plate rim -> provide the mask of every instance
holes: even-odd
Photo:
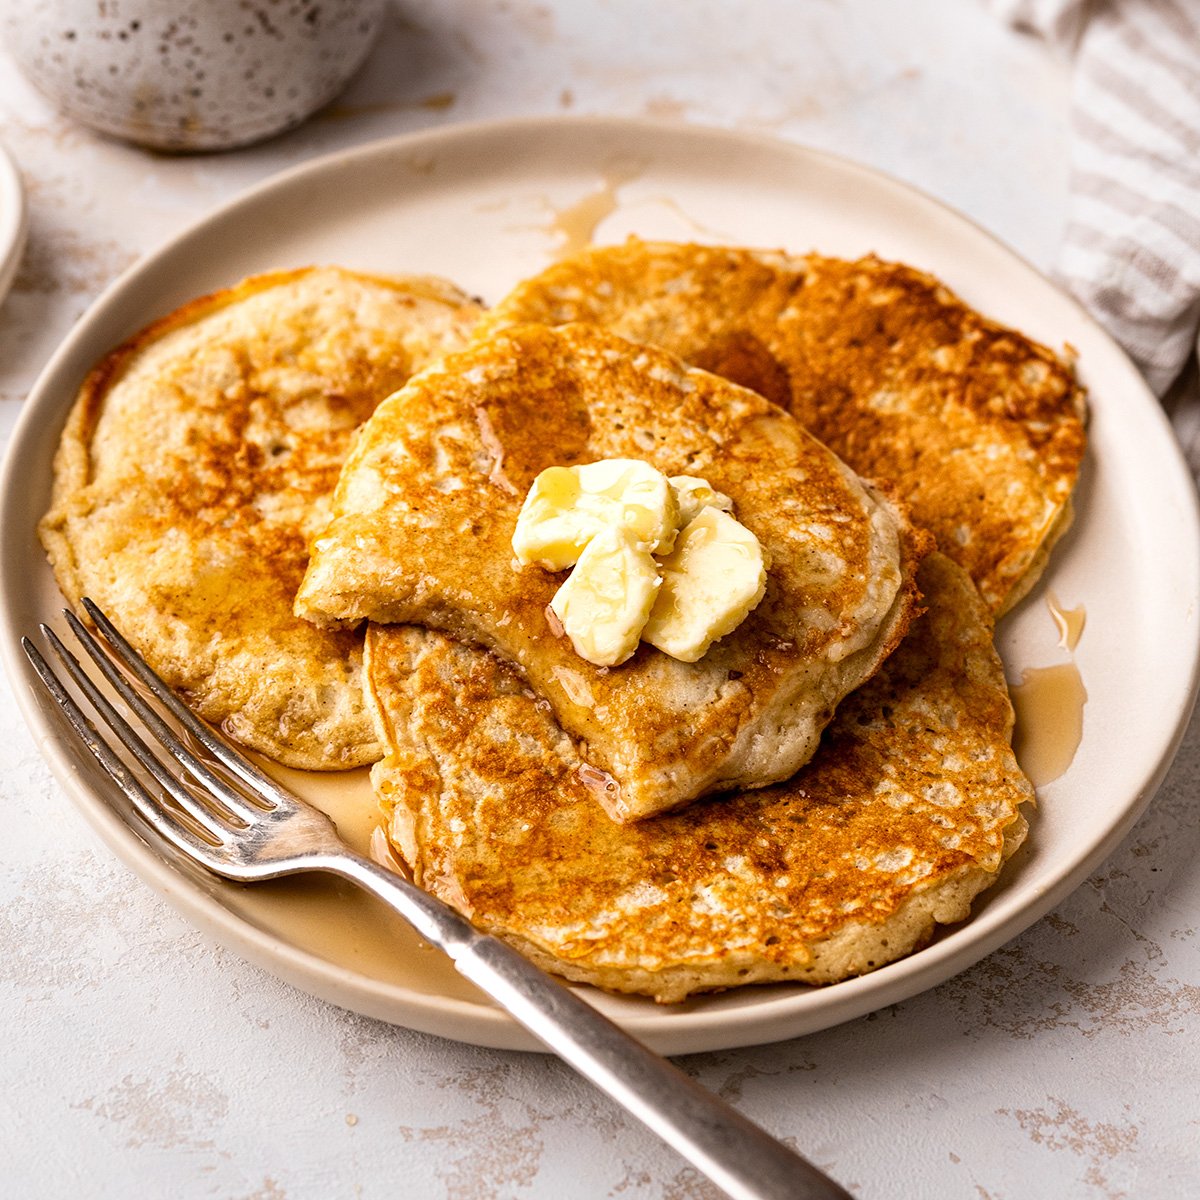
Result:
[[[1127,367],[1126,385],[1140,392],[1160,443],[1169,448],[1162,466],[1180,486],[1180,519],[1191,528],[1190,582],[1200,590],[1200,513],[1193,479],[1174,440],[1166,414],[1126,354],[1081,304],[995,235],[956,208],[891,175],[839,155],[760,133],[647,119],[594,116],[536,116],[458,124],[379,139],[318,156],[268,176],[196,218],[119,274],[76,321],[39,373],[12,432],[0,476],[0,513],[14,511],[5,501],[19,484],[18,455],[39,419],[67,416],[74,390],[55,408],[57,375],[103,314],[148,270],[243,207],[354,162],[412,153],[425,147],[501,138],[552,127],[735,144],[823,164],[917,200],[1019,265],[1073,308],[1077,318],[1116,353]],[[305,991],[351,1009],[414,1029],[481,1045],[510,1049],[542,1049],[508,1014],[488,1003],[420,992],[358,974],[257,926],[200,889],[179,888],[185,877],[152,850],[108,807],[70,764],[68,752],[57,746],[56,722],[31,689],[5,582],[0,588],[0,653],[20,710],[50,768],[74,804],[118,858],[188,920],[250,960]],[[1115,847],[1141,815],[1166,774],[1186,730],[1200,683],[1200,626],[1193,622],[1187,649],[1191,669],[1172,724],[1135,793],[1116,821],[1033,901],[1006,916],[1003,905],[975,915],[926,948],[868,974],[821,990],[832,1002],[808,1006],[806,1019],[787,1021],[796,996],[758,989],[758,1000],[743,1007],[724,1009],[714,1016],[689,1009],[620,1013],[615,1020],[667,1053],[720,1049],[795,1036],[830,1026],[915,995],[964,970],[1022,932],[1074,890]],[[0,565],[11,557],[20,538],[11,521],[0,518]],[[411,1011],[403,1020],[393,1013],[398,991]],[[448,1027],[457,1021],[472,1027],[466,1032]]]

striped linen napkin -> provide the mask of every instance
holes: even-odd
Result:
[[[1167,401],[1190,464],[1200,472],[1200,397],[1195,360],[1200,319],[1200,0],[988,0],[990,8],[1010,25],[1041,36],[1073,58],[1072,135],[1069,211],[1055,275],[1111,332],[1139,366],[1153,390]]]

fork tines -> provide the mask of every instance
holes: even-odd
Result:
[[[145,820],[162,835],[198,856],[228,841],[232,826],[244,828],[272,808],[295,806],[289,794],[201,722],[124,638],[98,606],[85,597],[81,605],[104,639],[104,646],[72,611],[63,610],[69,628],[112,690],[161,745],[199,785],[195,788],[172,772],[109,699],[51,627],[43,624],[39,630],[81,695],[137,763],[171,801],[168,809],[147,790],[146,784],[98,730],[35,645],[26,637],[21,643],[35,671],[84,744]],[[189,736],[210,757],[252,789],[257,804],[223,778],[184,743]],[[178,724],[182,738],[127,676],[143,686]]]

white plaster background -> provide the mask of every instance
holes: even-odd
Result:
[[[5,1196],[165,1196],[268,1200],[400,1196],[480,1200],[495,1196],[689,1200],[717,1193],[555,1060],[467,1047],[367,1020],[308,998],[208,942],[117,864],[83,824],[48,774],[4,685],[0,697],[0,1190]],[[1001,27],[970,0],[832,0],[503,3],[499,0],[402,0],[363,72],[333,107],[290,135],[248,151],[194,158],[160,158],[92,135],[59,119],[0,52],[0,138],[19,162],[31,202],[31,236],[23,268],[0,314],[0,434],[5,441],[37,372],[75,319],[121,268],[244,186],[307,157],[396,133],[472,119],[561,112],[648,116],[762,131],[844,154],[900,176],[965,211],[1043,268],[1050,268],[1065,206],[1068,70],[1039,45]],[[1053,914],[975,968],[924,996],[803,1040],[683,1059],[685,1069],[827,1168],[862,1198],[1174,1197],[1200,1194],[1200,831],[1195,794],[1200,774],[1200,722],[1194,723],[1159,797],[1113,858]]]

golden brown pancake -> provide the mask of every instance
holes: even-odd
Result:
[[[344,769],[376,760],[380,751],[361,694],[361,638],[317,629],[292,615],[292,602],[306,562],[308,541],[329,517],[328,500],[355,430],[382,398],[447,350],[462,344],[479,307],[451,285],[432,279],[382,279],[327,267],[260,276],[185,306],[134,336],[91,371],[69,418],[55,462],[52,505],[39,530],[61,588],[72,603],[89,594],[199,713],[247,745],[294,767]]]
[[[413,622],[492,647],[518,667],[568,732],[581,739],[596,797],[617,820],[634,819],[678,806],[709,790],[763,785],[787,777],[809,758],[839,699],[871,675],[907,629],[915,603],[913,576],[927,540],[888,499],[869,488],[786,414],[760,396],[651,347],[637,346],[592,327],[517,328],[442,361],[381,405],[365,428],[337,484],[333,522],[315,542],[296,611],[320,622]],[[736,518],[757,536],[770,563],[765,597],[745,621],[694,663],[682,663],[643,643],[621,666],[598,667],[578,656],[547,620],[546,609],[562,577],[514,561],[511,538],[523,497],[540,470],[608,458],[640,458],[667,474],[698,474],[734,500]]]
[[[759,392],[786,408],[866,479],[889,481],[910,506],[914,522],[934,532],[940,549],[968,570],[995,612],[1008,610],[1036,580],[1053,543],[1070,523],[1069,503],[1084,448],[1084,399],[1071,367],[1046,348],[976,313],[926,273],[871,257],[852,262],[815,255],[795,257],[746,249],[630,241],[621,246],[597,248],[553,265],[518,286],[483,318],[475,336],[486,337],[514,323],[594,322],[633,340],[655,344]]]
[[[823,984],[872,970],[923,945],[938,924],[965,919],[974,896],[991,883],[1027,830],[1019,807],[1034,796],[1009,747],[1012,713],[999,660],[991,644],[992,617],[965,573],[939,554],[923,563],[919,580],[930,606],[876,676],[843,701],[817,755],[795,778],[772,788],[702,801],[685,810],[629,825],[614,825],[599,811],[581,778],[574,744],[511,668],[486,651],[410,626],[370,627],[366,674],[388,753],[371,772],[393,846],[411,867],[417,882],[545,967],[570,979],[675,1002],[694,992],[778,980]]]

